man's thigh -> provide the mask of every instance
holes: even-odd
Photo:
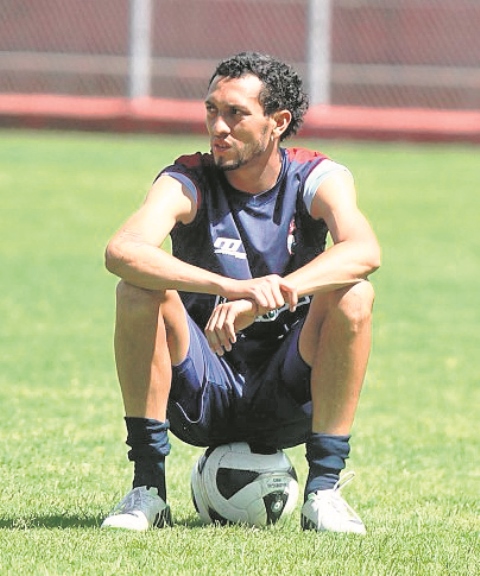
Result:
[[[225,360],[212,352],[202,331],[191,318],[187,316],[190,334],[190,341],[187,356],[180,364],[172,367],[172,383],[167,414],[173,433],[187,443],[200,446],[209,446],[216,443],[221,443],[224,438],[227,443],[234,435],[233,424],[236,398],[242,394],[243,378]]]
[[[277,350],[246,385],[242,401],[243,411],[242,417],[248,438],[256,439],[277,448],[290,447],[304,442],[311,431],[311,400],[310,383],[311,369],[303,360],[299,353],[298,344],[303,322],[299,322],[290,332]]]
[[[200,446],[208,446],[236,441],[245,441],[276,448],[292,446],[304,442],[311,429],[310,368],[299,355],[298,340],[301,329],[301,323],[294,328],[271,357],[256,372],[242,376],[223,358],[217,356],[210,349],[203,333],[189,317],[190,344],[187,356],[179,365],[173,367],[172,386],[168,408],[168,416],[173,433],[187,443]]]

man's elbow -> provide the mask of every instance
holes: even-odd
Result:
[[[120,277],[120,273],[124,259],[122,251],[119,245],[114,241],[110,241],[105,250],[104,259],[106,269],[111,273]]]
[[[369,252],[368,265],[370,269],[370,274],[374,273],[381,265],[381,251],[379,246],[376,242],[370,246]]]

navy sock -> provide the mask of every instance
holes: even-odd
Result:
[[[309,493],[319,490],[331,489],[339,479],[341,470],[345,467],[345,462],[349,455],[350,449],[349,441],[351,435],[333,435],[316,433],[312,433],[306,443],[306,456],[309,466],[309,473],[305,487],[304,499],[306,499]]]
[[[157,488],[160,497],[166,502],[165,458],[170,453],[170,446],[168,438],[169,421],[163,422],[153,419],[145,418],[125,417],[127,432],[127,438],[126,443],[132,448],[128,453],[129,460],[134,462],[134,471],[133,488],[141,486],[153,487]]]

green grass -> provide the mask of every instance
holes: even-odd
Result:
[[[340,535],[303,533],[299,527],[299,507],[284,525],[263,529],[202,527],[190,502],[189,473],[200,451],[172,439],[173,449],[168,461],[169,497],[176,520],[175,527],[139,535],[101,531],[98,524],[129,485],[132,471],[126,457],[122,404],[114,370],[112,347],[114,279],[103,268],[103,249],[110,235],[142,200],[155,172],[180,153],[206,148],[202,139],[2,131],[0,135],[0,199],[2,296],[0,300],[0,575],[150,575],[283,574],[328,575],[476,575],[479,563],[479,380],[478,347],[480,264],[480,182],[478,147],[309,142],[350,167],[355,174],[361,206],[373,224],[383,248],[383,267],[372,277],[377,293],[373,354],[355,426],[350,466],[358,475],[345,494],[364,519],[369,531],[365,539]],[[302,446],[288,451],[303,484],[306,468]]]

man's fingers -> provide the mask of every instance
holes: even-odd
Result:
[[[261,283],[256,287],[258,291],[255,296],[255,300],[259,306],[268,310],[278,309],[287,303],[291,312],[295,311],[298,303],[298,294],[296,288],[277,275],[271,275],[263,278]]]
[[[270,275],[259,279],[253,286],[253,298],[260,307],[268,310],[272,310],[280,307],[285,304],[285,300],[281,285],[282,279],[280,276],[274,275]]]
[[[224,306],[218,306],[214,311],[207,324],[205,330],[205,334],[209,343],[210,348],[218,355],[223,355],[224,351],[230,351],[232,348],[232,343],[236,342],[236,337],[234,327],[234,316],[228,308]]]
[[[286,302],[288,303],[290,311],[293,312],[295,311],[298,304],[298,295],[297,290],[291,287],[284,286],[282,290],[283,290],[283,295]]]

